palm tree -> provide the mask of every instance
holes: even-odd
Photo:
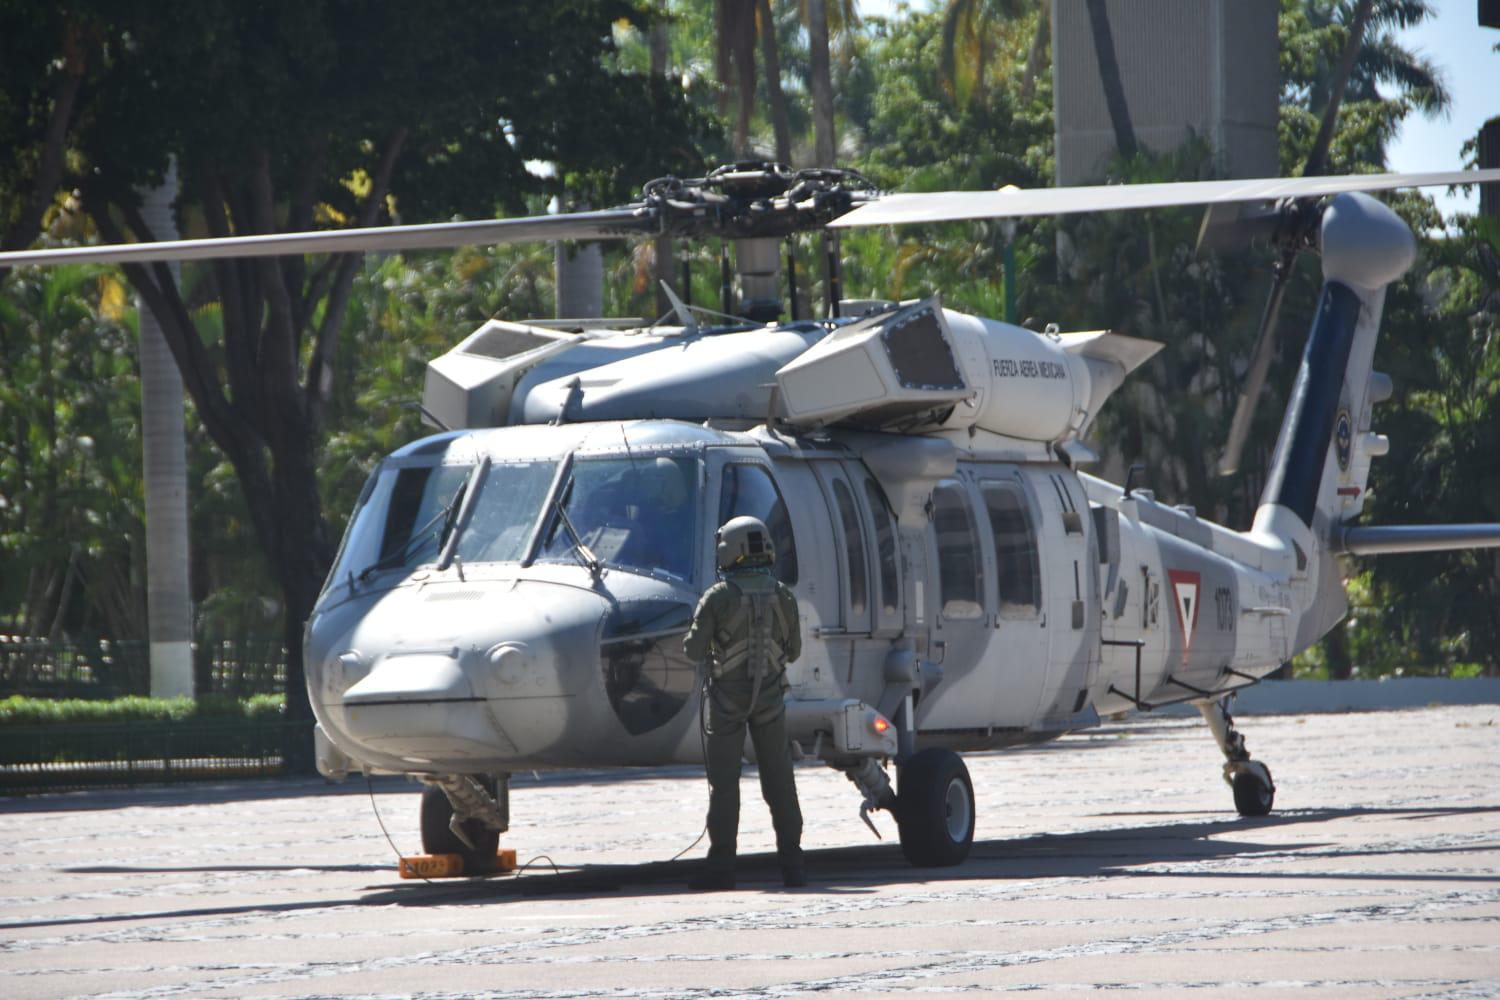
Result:
[[[748,149],[750,124],[753,111],[756,76],[755,51],[755,0],[715,0],[716,72],[722,88],[720,95],[720,113],[727,115],[729,98],[732,91],[737,103],[732,143],[736,156],[743,156]]]
[[[1036,23],[1023,74],[1020,95],[1022,102],[1030,101],[1034,93],[1036,80],[1040,74],[1050,39],[1050,5],[1044,2],[1039,5],[1036,16]]]
[[[775,22],[769,0],[756,0],[755,5],[756,10],[755,23],[761,39],[766,72],[766,79],[775,146],[775,157],[778,162],[790,164],[792,157],[789,119],[786,101],[781,85],[781,65]]]
[[[784,98],[780,86],[779,57],[768,0],[715,0],[716,72],[721,84],[720,111],[727,115],[730,92],[734,94],[736,105],[732,143],[736,157],[750,157],[750,135],[758,74],[755,55],[757,42],[762,42],[767,64],[767,80],[778,159],[790,160],[790,142]]]
[[[673,272],[674,244],[670,236],[658,236],[652,243],[652,288],[656,316],[665,315],[671,308],[671,303],[662,286],[662,282],[675,283],[676,277]],[[670,46],[665,0],[657,0],[657,18],[652,22],[649,37],[649,72],[653,77],[664,78],[668,75],[668,61]]]
[[[1124,157],[1134,157],[1139,150],[1125,97],[1112,37],[1106,0],[1086,0],[1102,86],[1116,140],[1117,152]]]
[[[834,166],[837,156],[831,64],[830,36],[837,35],[847,38],[858,22],[857,0],[802,0],[801,15],[809,37],[809,88],[812,96],[815,149],[814,162],[820,166]]]
[[[986,87],[991,68],[1001,52],[1019,52],[1023,30],[1030,38],[1025,44],[1026,57],[1021,76],[1019,95],[1023,101],[1030,99],[1042,68],[1049,40],[1050,0],[948,0],[943,13],[943,32],[939,71],[944,88],[962,105]]]
[[[1334,134],[1339,108],[1352,104],[1388,104],[1379,89],[1382,85],[1398,94],[1400,102],[1430,117],[1446,113],[1452,101],[1439,69],[1431,61],[1399,44],[1395,32],[1419,24],[1434,14],[1429,0],[1358,0],[1357,4],[1338,0],[1301,0],[1292,6],[1292,14],[1302,28],[1302,37],[1292,42],[1313,58],[1292,58],[1284,83],[1294,100],[1320,121],[1307,166],[1319,173],[1327,169],[1327,151]],[[1388,133],[1378,130],[1368,136],[1360,151],[1360,159],[1383,164]],[[1403,109],[1391,107],[1398,117]]]

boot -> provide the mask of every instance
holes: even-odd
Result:
[[[792,864],[782,864],[782,870],[783,885],[788,888],[799,888],[807,886],[807,879],[801,862]]]

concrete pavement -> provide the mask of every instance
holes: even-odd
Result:
[[[1252,752],[1271,767],[1278,785],[1276,812],[1260,821],[1237,818],[1214,745],[1200,722],[1169,718],[1114,724],[1031,750],[967,757],[978,795],[977,846],[958,869],[909,869],[891,840],[878,844],[858,820],[855,790],[836,772],[800,769],[811,886],[788,893],[777,882],[769,820],[747,772],[740,891],[704,896],[684,892],[688,864],[666,862],[698,835],[707,798],[702,774],[691,769],[516,777],[508,844],[533,863],[519,876],[428,883],[399,881],[380,819],[400,849],[417,851],[417,787],[387,778],[376,783],[373,804],[363,782],[268,781],[0,801],[0,997],[389,995],[543,997],[853,996],[913,992],[1020,992],[1062,996],[1086,991],[1191,996],[1462,997],[1500,995],[1500,707],[1491,705],[1343,715],[1261,717],[1242,721]],[[882,813],[876,821],[891,839],[895,824]]]

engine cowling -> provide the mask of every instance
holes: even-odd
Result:
[[[916,431],[977,429],[1025,441],[1056,442],[1082,435],[1109,395],[1123,382],[1125,376],[1156,353],[1162,344],[1103,331],[1039,334],[1025,328],[945,309],[936,298],[915,302],[843,327],[777,371],[785,419],[796,424],[837,424],[877,430]]]

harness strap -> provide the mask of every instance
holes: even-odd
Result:
[[[787,633],[787,625],[778,592],[748,594],[737,588],[740,600],[735,612],[714,637],[719,651],[716,675],[721,676],[746,664],[753,664],[752,678],[778,674],[784,669],[786,654],[782,637]],[[736,635],[745,636],[734,641]]]

